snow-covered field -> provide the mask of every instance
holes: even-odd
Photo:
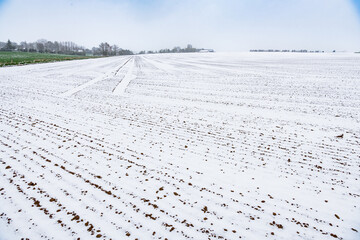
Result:
[[[196,239],[360,239],[360,54],[342,54],[240,53],[236,54],[174,54],[116,57],[4,68],[0,68],[0,239]]]

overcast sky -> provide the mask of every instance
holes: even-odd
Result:
[[[61,41],[72,41],[87,47],[97,46],[100,42],[104,41],[137,51],[142,50],[157,50],[161,48],[171,48],[175,46],[184,46],[188,43],[192,43],[194,47],[213,48],[218,51],[246,51],[250,49],[272,49],[347,50],[351,51],[360,50],[360,0],[116,0],[0,0],[0,41],[12,40],[17,42],[24,41],[35,41],[42,38]]]

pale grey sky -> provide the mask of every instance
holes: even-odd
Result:
[[[101,0],[0,0],[0,41],[12,40],[17,42],[25,40],[32,41],[42,38],[61,41],[72,41],[87,47],[97,46],[100,42],[104,41],[137,51],[142,50],[157,50],[161,48],[171,48],[175,46],[184,46],[188,43],[192,43],[196,47],[213,48],[219,51],[246,51],[250,49],[294,49],[347,50],[351,51],[360,50],[360,18],[353,1],[358,0],[192,0]]]

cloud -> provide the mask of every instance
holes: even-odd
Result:
[[[125,0],[121,1],[109,0],[55,0],[51,1],[39,0],[8,0],[0,7],[0,36],[4,37],[3,41],[9,38],[16,41],[26,40],[34,41],[40,38],[63,41],[69,40],[88,47],[94,46],[104,41],[134,50],[168,48],[179,45],[184,47],[188,42],[198,47],[209,47],[219,50],[247,50],[253,48],[280,48],[297,49],[301,48],[330,50],[334,49],[355,50],[360,49],[360,30],[359,17],[353,4],[352,0],[209,0],[167,0]]]

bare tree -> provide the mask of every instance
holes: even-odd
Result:
[[[112,48],[112,55],[116,55],[114,56],[118,55],[119,47],[117,45],[113,45]]]
[[[100,44],[99,47],[102,55],[104,56],[108,56],[110,51],[109,52],[110,48],[110,45],[106,42],[104,42]]]
[[[22,43],[21,41],[18,49],[21,51],[28,52],[29,50],[29,49],[28,45],[26,41],[23,41]]]

